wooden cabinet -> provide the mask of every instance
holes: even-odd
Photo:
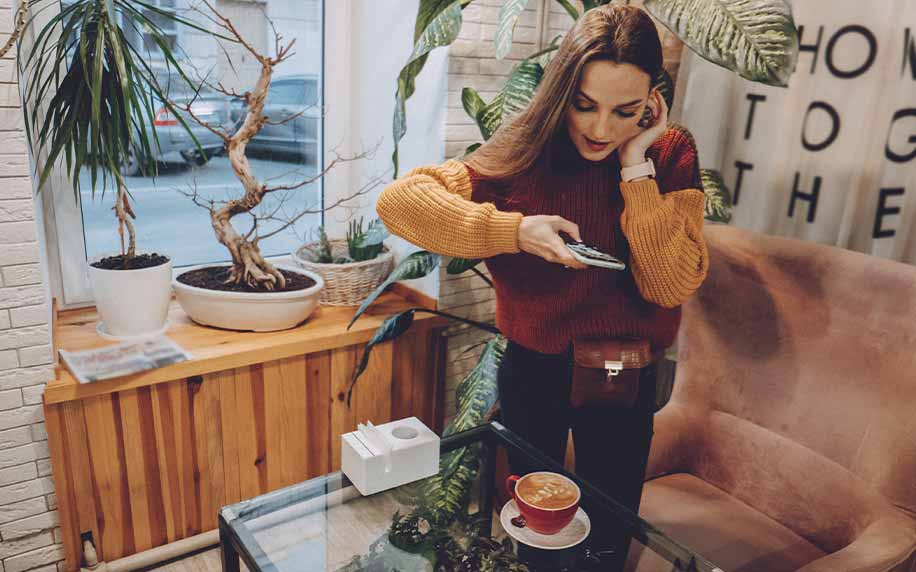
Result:
[[[401,296],[387,292],[349,332],[345,326],[355,309],[322,307],[306,324],[293,330],[271,333],[241,333],[199,327],[189,321],[175,304],[170,313],[172,328],[167,334],[193,354],[196,359],[131,377],[80,385],[64,367],[46,388],[44,408],[68,570],[78,569],[82,558],[82,540],[90,535],[101,560],[109,561],[215,528],[218,508],[340,468],[340,435],[356,428],[357,421],[383,422],[413,415],[440,433],[443,420],[441,319],[421,313],[406,336],[376,347],[347,407],[346,393],[365,344],[385,317],[411,306]],[[92,311],[62,313],[54,330],[58,348],[77,349],[105,345],[93,332],[97,318]]]

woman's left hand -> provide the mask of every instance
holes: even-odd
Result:
[[[650,92],[647,103],[655,121],[645,128],[640,128],[640,132],[621,145],[619,152],[622,166],[626,167],[645,162],[645,156],[646,152],[653,142],[666,132],[668,125],[668,106],[657,88],[653,88]]]

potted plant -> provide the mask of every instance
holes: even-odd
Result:
[[[193,100],[182,104],[171,102],[191,119],[221,138],[228,153],[230,163],[243,188],[235,199],[218,201],[205,198],[194,189],[184,192],[195,204],[207,211],[218,242],[227,248],[232,264],[198,266],[182,272],[172,281],[178,302],[191,319],[200,324],[235,330],[271,331],[291,328],[306,320],[317,306],[325,282],[319,274],[291,265],[275,265],[265,259],[260,248],[261,241],[283,232],[307,215],[319,213],[366,194],[378,183],[374,179],[355,192],[327,207],[301,208],[290,214],[283,206],[288,206],[290,194],[318,180],[339,162],[360,159],[363,155],[350,158],[336,158],[316,175],[291,184],[271,184],[256,177],[246,156],[246,146],[266,123],[284,123],[297,117],[271,118],[264,115],[264,107],[274,68],[289,58],[295,39],[285,45],[274,27],[276,54],[272,56],[263,55],[241,35],[230,19],[221,14],[206,0],[202,2],[209,12],[206,16],[222,34],[239,43],[260,65],[259,77],[252,89],[242,95],[220,83],[207,87],[244,102],[246,114],[232,129],[211,125],[194,113]],[[231,221],[241,215],[253,221],[247,233],[238,231]],[[264,203],[267,196],[280,195],[279,207],[269,208]],[[274,228],[263,230],[268,221],[279,224]]]
[[[170,299],[171,263],[167,256],[156,253],[137,254],[133,207],[121,169],[137,157],[141,160],[151,157],[157,144],[154,101],[170,105],[143,54],[125,38],[123,25],[143,27],[170,64],[170,73],[180,80],[186,77],[175,57],[160,23],[170,21],[208,32],[172,12],[125,0],[79,0],[63,5],[59,13],[42,25],[31,42],[21,42],[18,60],[23,82],[22,94],[27,137],[39,166],[39,192],[62,156],[78,202],[80,195],[80,172],[85,168],[90,176],[93,199],[101,175],[102,190],[110,179],[115,184],[113,207],[121,240],[121,253],[90,262],[87,272],[101,320],[97,329],[102,336],[121,339],[163,332]],[[47,7],[41,0],[22,0],[17,11],[16,26],[0,54],[0,58]],[[149,173],[155,175],[156,162],[147,160]]]
[[[351,222],[346,239],[329,240],[323,227],[318,228],[319,240],[304,245],[293,253],[293,259],[301,267],[321,275],[325,283],[325,288],[321,293],[320,303],[325,305],[352,306],[361,304],[390,274],[393,264],[393,255],[382,241],[390,235],[380,220],[374,220],[364,229],[363,218]]]

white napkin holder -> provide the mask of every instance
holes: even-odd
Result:
[[[439,470],[440,438],[415,416],[375,426],[370,421],[366,425],[360,424],[358,430],[341,435],[341,464],[343,472],[362,495],[369,495],[438,474]]]

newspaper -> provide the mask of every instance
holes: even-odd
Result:
[[[71,372],[81,384],[133,374],[189,360],[192,356],[168,337],[158,336],[135,342],[129,342],[97,349],[71,352],[60,349],[60,356]]]

